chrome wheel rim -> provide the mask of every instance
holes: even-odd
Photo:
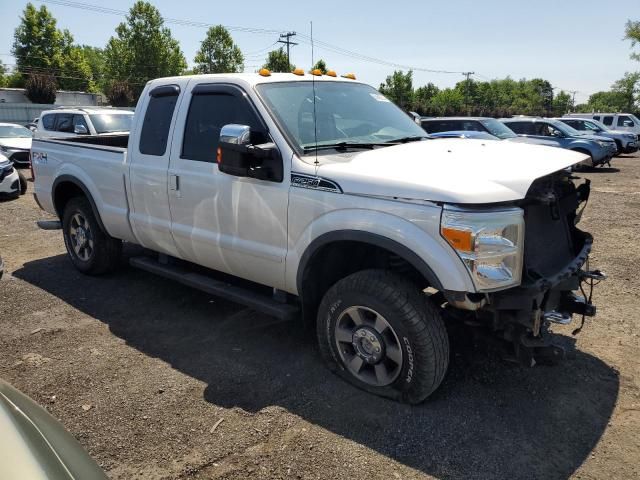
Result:
[[[69,229],[69,237],[72,248],[76,256],[83,261],[88,261],[92,256],[94,249],[94,241],[92,231],[88,221],[81,213],[75,213],[71,219]]]
[[[344,365],[350,373],[360,380],[370,385],[381,387],[393,383],[399,375],[403,365],[403,353],[399,339],[392,327],[384,317],[370,308],[362,306],[351,306],[343,311],[338,317],[334,331],[335,342],[341,359]]]

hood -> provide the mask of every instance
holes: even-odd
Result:
[[[345,193],[373,196],[396,197],[406,199],[468,204],[492,203],[518,200],[524,198],[532,182],[538,178],[578,163],[588,158],[583,154],[559,148],[526,144],[468,139],[440,139],[423,141],[353,153],[323,155],[317,174],[339,184]]]
[[[589,134],[583,134],[578,138],[596,141],[607,142],[612,142],[612,139],[604,136]]]
[[[620,135],[627,136],[625,135],[634,136],[635,138],[636,134],[630,131],[622,130],[608,130],[608,131],[604,133]]]
[[[0,145],[10,148],[25,150],[30,150],[31,148],[32,138],[28,137],[24,138],[20,138],[0,137]]]

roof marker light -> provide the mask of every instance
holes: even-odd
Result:
[[[312,75],[317,76],[322,76],[322,71],[319,69],[313,69],[311,72]]]
[[[271,75],[271,74],[270,70],[266,69],[267,68],[263,68],[259,70],[258,74],[264,77],[267,77]]]
[[[326,75],[332,77],[337,77],[337,75],[335,71],[334,70],[331,70],[327,71]]]
[[[351,73],[348,73],[341,76],[343,78],[351,79],[352,80],[356,80],[356,78],[355,74]]]
[[[297,68],[292,71],[292,72],[294,75],[303,76],[304,74],[304,70],[301,68]]]

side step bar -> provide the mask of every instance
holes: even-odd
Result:
[[[283,320],[295,320],[300,316],[301,312],[298,306],[279,302],[266,295],[220,281],[199,273],[195,273],[176,265],[164,264],[150,257],[141,256],[130,258],[129,262],[131,266],[174,280],[182,284],[237,303],[245,305],[250,308]]]

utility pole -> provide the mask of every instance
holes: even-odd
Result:
[[[286,44],[287,52],[287,57],[288,67],[289,71],[291,69],[290,56],[290,46],[294,46],[298,44],[291,41],[291,37],[295,36],[297,32],[288,32],[283,34],[282,35],[281,33],[280,38],[281,39],[276,42]]]
[[[571,110],[574,111],[575,111],[575,94],[579,92],[577,91],[573,90],[575,91],[570,91],[568,92],[572,94],[572,99]]]
[[[470,115],[468,99],[469,97],[470,75],[472,75],[476,72],[468,71],[470,72],[465,72],[461,73],[466,77],[465,100],[465,105],[467,112],[467,116],[469,116]]]

